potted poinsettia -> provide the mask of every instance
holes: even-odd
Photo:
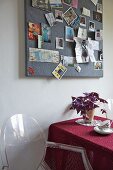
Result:
[[[83,114],[83,118],[87,119],[85,120],[91,122],[93,120],[94,114],[94,109],[99,107],[100,103],[108,103],[107,101],[99,97],[99,94],[95,92],[90,92],[92,93],[84,93],[83,92],[84,96],[74,97],[72,97],[72,101],[70,109],[71,109],[75,110],[76,108],[77,113],[81,113],[82,116]],[[106,113],[106,110],[103,108],[101,108],[101,112],[104,113]]]

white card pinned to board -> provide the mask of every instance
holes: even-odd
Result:
[[[90,10],[84,7],[83,8],[82,14],[87,16],[90,17]]]
[[[91,0],[94,4],[96,6],[98,2],[98,0]]]
[[[80,72],[81,71],[81,67],[77,64],[74,64],[74,67],[77,72]]]

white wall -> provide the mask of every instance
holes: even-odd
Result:
[[[69,113],[65,113],[66,108],[71,101],[71,96],[73,95],[77,96],[82,94],[84,92],[96,91],[100,93],[101,97],[108,98],[113,98],[113,64],[113,50],[113,14],[112,10],[113,2],[112,0],[104,0],[104,62],[104,77],[99,79],[95,78],[95,79],[80,78],[66,79],[59,81],[54,78],[26,78],[24,75],[24,62],[25,58],[24,47],[24,13],[23,0],[0,0],[0,128],[4,121],[10,116],[16,113],[28,114],[32,114],[37,116],[40,122],[41,126],[46,130],[50,124],[57,121],[69,118],[76,117],[76,114]]]

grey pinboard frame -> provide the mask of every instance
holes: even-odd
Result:
[[[32,7],[32,0],[25,0],[25,48],[26,54],[25,58],[26,68],[25,67],[27,77],[53,77],[52,72],[56,67],[59,64],[52,63],[48,63],[44,62],[44,63],[34,61],[34,62],[29,61],[29,49],[30,47],[35,48],[38,46],[36,41],[30,40],[28,38],[28,24],[29,22],[38,23],[44,23],[48,24],[46,19],[44,15],[49,12],[36,8]],[[55,48],[55,38],[58,37],[63,37],[65,41],[65,26],[68,26],[66,22],[64,20],[63,23],[58,23],[54,26],[52,28],[52,34],[51,43],[44,43],[43,48],[44,49],[59,51],[61,56],[62,55],[67,56],[71,56],[76,57],[75,54],[75,44],[73,43],[68,42],[64,41],[64,48],[63,50],[59,50]],[[71,67],[67,66],[67,71],[63,77],[83,77],[96,78],[103,77],[103,70],[95,70],[94,67],[94,63],[93,63],[90,61],[89,63],[81,64],[78,65],[81,67],[81,72],[77,72],[74,67]],[[103,24],[100,22],[93,20],[93,11],[97,11],[97,7],[90,1],[92,0],[88,0],[82,1],[84,0],[79,0],[78,9],[75,9],[73,8],[78,15],[81,15],[81,8],[86,7],[84,8],[90,9],[91,13],[91,15],[90,17],[86,17],[87,23],[90,21],[96,22],[95,23],[95,29],[98,30],[102,30],[103,28]],[[33,68],[34,71],[35,69],[35,73],[33,74],[29,74],[28,72],[28,68]],[[63,12],[64,12],[70,7],[64,4],[63,5]],[[102,49],[103,49],[103,41],[99,41],[99,48]],[[95,57],[97,61],[98,59],[98,51],[95,51]],[[86,27],[89,32],[89,24],[86,25],[86,26]],[[102,3],[102,1],[100,0],[99,3]],[[54,10],[51,11],[54,13]]]

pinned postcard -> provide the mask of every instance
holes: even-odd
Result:
[[[70,27],[66,26],[65,29],[65,40],[69,42],[74,42],[74,31],[72,27]]]
[[[80,72],[81,71],[81,67],[77,64],[74,64],[74,67],[77,72]]]
[[[70,7],[63,15],[63,17],[68,25],[70,25],[78,16],[77,15],[73,9],[73,8]]]
[[[75,62],[76,62],[76,58],[75,57],[65,56],[61,55],[61,60],[64,66],[74,66]]]
[[[63,0],[63,3],[67,5],[72,6],[74,8],[78,8],[78,0]]]
[[[95,31],[95,40],[99,41],[103,40],[103,30],[99,30]]]
[[[66,73],[67,69],[66,67],[61,64],[63,63],[59,63],[59,64],[52,73],[58,80],[61,80],[65,73]]]
[[[97,70],[102,70],[103,68],[103,62],[101,61],[98,61],[94,62],[94,69]]]
[[[94,11],[93,12],[93,20],[95,20],[99,22],[102,22],[102,13],[101,13]]]
[[[97,5],[98,1],[99,0],[91,0],[95,6]]]
[[[79,27],[78,32],[78,36],[76,36],[82,39],[85,40],[87,39],[87,29],[86,29]]]
[[[82,16],[80,16],[80,25],[86,27],[86,17]]]
[[[59,10],[55,10],[55,18],[57,22],[62,22],[63,24],[63,12]]]
[[[84,7],[83,6],[82,14],[87,16],[90,17],[90,10]]]
[[[89,62],[88,48],[87,50],[88,47],[87,44],[87,40],[84,40],[80,38],[76,37],[74,37],[74,39],[76,43],[75,51],[76,55],[76,59],[77,63],[85,63]]]
[[[53,13],[48,13],[46,14],[45,15],[45,16],[48,22],[51,27],[55,25],[56,21],[54,17]]]
[[[56,37],[56,49],[64,49],[64,39],[62,38]]]
[[[37,24],[30,22],[28,24],[28,38],[31,40],[37,40],[38,39],[38,35],[41,35],[41,28],[40,24]]]
[[[97,12],[102,13],[103,10],[102,5],[103,4],[97,3]]]
[[[94,32],[95,30],[95,23],[91,21],[89,21],[89,30]]]
[[[51,8],[62,8],[63,7],[62,4],[61,0],[49,0],[49,1]]]
[[[46,11],[50,10],[49,5],[49,0],[32,0],[32,6],[34,7],[41,8],[43,10],[48,10]]]
[[[42,48],[42,42],[43,44],[42,40],[42,36],[40,35],[38,35],[38,48]]]
[[[41,23],[42,31],[42,41],[45,42],[51,43],[51,27],[50,27],[46,24],[45,23]]]
[[[49,50],[34,48],[29,48],[29,61],[44,62],[55,63],[59,63],[60,59],[59,52],[57,51]]]

